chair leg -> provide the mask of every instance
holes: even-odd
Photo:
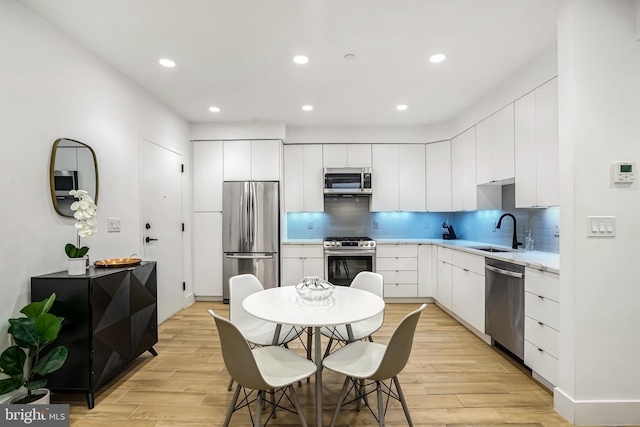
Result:
[[[412,422],[407,404],[398,379],[396,375],[392,379],[396,387],[397,392],[405,414],[409,427],[413,427],[413,423]]]
[[[291,384],[288,388],[289,390],[291,399],[296,410],[299,416],[301,424],[301,427],[308,427],[308,425],[305,418],[300,404],[296,394],[292,385]]]
[[[359,383],[359,391],[357,395],[355,396],[359,399],[357,399],[356,408],[357,411],[360,411],[360,400],[362,399],[365,403],[365,405],[368,405],[367,397],[365,395],[365,380],[360,378]]]
[[[378,402],[378,417],[379,425],[380,427],[384,427],[385,426],[384,415],[383,394],[380,384],[380,381],[376,381],[377,400]]]
[[[226,415],[223,425],[223,427],[228,427],[231,418],[234,411],[241,388],[242,387],[238,384],[234,393],[234,395],[231,402]]]
[[[261,427],[261,413],[264,397],[264,391],[258,391],[257,397],[256,412],[254,419],[254,427]]]
[[[337,419],[337,417],[347,393],[349,383],[350,383],[351,379],[350,377],[346,377],[345,381],[343,386],[333,415],[331,420],[330,427],[334,427]]]
[[[330,337],[329,340],[328,344],[325,351],[323,358],[325,358],[330,354],[331,348],[333,341],[333,337]]]
[[[276,410],[277,408],[275,400],[275,391],[276,390],[272,389],[270,391],[270,396],[272,407],[272,418],[277,418],[277,414]]]
[[[232,377],[229,382],[227,390],[230,391],[232,390],[234,381]]]

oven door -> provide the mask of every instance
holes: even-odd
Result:
[[[364,271],[375,272],[375,250],[325,250],[324,254],[325,258],[325,278],[331,283],[337,286],[350,286],[352,281],[359,272]]]

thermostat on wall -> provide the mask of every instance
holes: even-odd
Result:
[[[613,183],[631,183],[635,181],[635,169],[636,167],[635,162],[615,162],[613,172]]]

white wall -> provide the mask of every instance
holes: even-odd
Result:
[[[2,0],[0,4],[0,51],[3,57],[0,72],[0,124],[3,153],[0,157],[0,304],[0,351],[8,344],[6,319],[15,315],[30,300],[30,276],[65,270],[67,265],[64,244],[76,241],[74,220],[56,215],[50,199],[48,169],[52,145],[57,138],[66,137],[87,143],[96,151],[99,168],[100,187],[98,208],[99,218],[98,234],[81,241],[89,247],[92,260],[142,254],[141,206],[138,191],[140,138],[148,139],[182,154],[185,162],[189,161],[189,131],[187,122],[106,64],[14,0]],[[122,233],[106,233],[107,217],[121,217]],[[183,205],[190,207],[189,179],[184,178],[185,199]],[[185,249],[190,248],[190,240],[185,242]]]
[[[640,199],[638,182],[632,185],[614,185],[609,181],[613,161],[640,161],[640,44],[636,39],[636,2],[628,0],[565,0],[561,2],[558,27],[561,191],[561,314],[560,383],[555,396],[556,408],[574,424],[640,424],[640,371],[637,364],[640,351],[640,266],[638,254]],[[618,221],[616,238],[586,238],[586,218],[590,215],[614,215]]]

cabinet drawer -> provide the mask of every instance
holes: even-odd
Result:
[[[282,245],[282,257],[298,258],[313,257],[324,258],[324,251],[323,246],[318,244],[319,245]]]
[[[443,261],[450,264],[452,263],[452,256],[453,250],[447,248],[439,247],[438,248],[438,259],[439,261]]]
[[[541,324],[536,320],[529,317],[525,316],[525,340],[538,348],[543,350],[555,358],[559,358],[559,332],[556,330],[544,324]]]
[[[406,258],[402,257],[392,258],[381,258],[377,257],[376,260],[376,270],[417,270],[417,258]]]
[[[384,292],[384,297],[408,297],[413,298],[417,297],[417,285],[407,284],[385,284],[383,292]]]
[[[465,270],[468,270],[483,276],[485,275],[485,258],[482,256],[475,255],[460,251],[452,251],[452,264],[461,268]]]
[[[376,271],[383,276],[385,285],[390,284],[417,284],[417,271],[403,270],[386,270],[388,271],[381,270]]]
[[[378,245],[376,250],[376,254],[378,258],[382,258],[407,257],[417,257],[417,245]]]
[[[529,292],[525,292],[525,315],[530,317],[535,320],[541,322],[550,327],[559,331],[559,303],[554,301]]]
[[[529,367],[554,385],[558,384],[559,371],[558,360],[546,352],[538,350],[538,348],[525,340],[525,348],[524,363]]]
[[[544,297],[559,302],[559,276],[560,275],[530,268],[525,268],[525,290],[532,293],[543,296]]]

